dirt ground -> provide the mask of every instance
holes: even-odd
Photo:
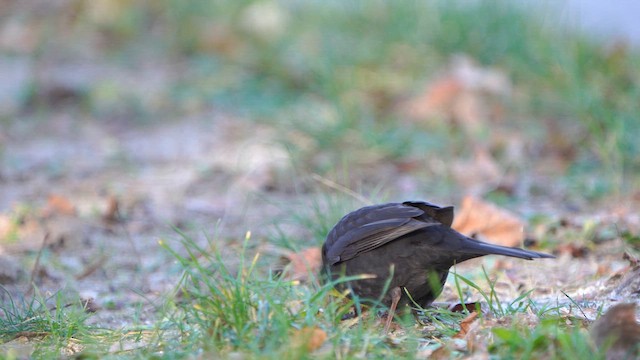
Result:
[[[201,241],[214,234],[221,239],[233,237],[242,239],[245,231],[251,230],[255,239],[264,237],[263,228],[283,210],[265,201],[257,202],[246,194],[257,193],[270,186],[270,173],[285,165],[285,153],[268,139],[270,130],[241,124],[228,117],[217,115],[156,126],[129,127],[88,121],[64,114],[44,122],[22,122],[2,130],[3,165],[0,171],[0,232],[5,240],[0,245],[0,270],[2,285],[18,300],[29,291],[31,280],[44,296],[60,291],[69,300],[78,294],[85,299],[93,298],[100,309],[92,321],[108,327],[119,327],[130,323],[140,306],[142,321],[158,299],[175,287],[179,275],[168,253],[159,247],[159,240],[174,246],[179,236],[172,228],[179,227]],[[264,219],[263,212],[270,214],[270,219]]]

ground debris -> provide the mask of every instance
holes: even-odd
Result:
[[[617,360],[637,358],[640,354],[640,325],[636,320],[636,303],[621,303],[613,306],[591,326],[591,337],[599,348],[606,349],[606,356],[607,360]]]

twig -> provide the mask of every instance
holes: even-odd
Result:
[[[363,196],[346,187],[335,182],[325,178],[317,174],[311,174],[312,180],[313,179],[330,188],[337,190],[346,194],[367,205],[371,205],[372,203],[370,200]]]
[[[33,285],[27,290],[27,291],[25,295],[30,295],[33,290],[34,286],[33,281],[34,283],[35,276],[38,270],[41,256],[42,253],[50,236],[50,232],[46,232],[45,237],[44,235],[43,241],[39,250],[33,267],[30,276],[29,284]]]
[[[137,260],[137,265],[139,268],[142,264],[142,257],[139,251],[136,247],[135,243],[129,231],[124,224],[120,224],[121,228],[124,232],[126,238],[130,245],[132,249],[132,251]]]
[[[76,280],[81,280],[89,276],[104,265],[106,262],[107,258],[103,253],[97,260],[89,264],[84,270],[84,271],[79,274],[75,276]]]

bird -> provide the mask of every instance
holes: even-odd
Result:
[[[407,201],[400,203],[387,203],[367,206],[346,214],[329,232],[321,250],[323,270],[328,279],[334,281],[335,287],[342,291],[348,290],[351,296],[370,301],[382,301],[389,309],[384,331],[388,330],[398,305],[406,305],[414,302],[423,308],[431,304],[441,293],[451,267],[463,261],[491,254],[501,255],[530,260],[540,258],[554,258],[553,255],[521,249],[491,244],[468,237],[451,228],[454,216],[454,206],[443,207],[424,201]],[[339,281],[344,276],[352,280]]]

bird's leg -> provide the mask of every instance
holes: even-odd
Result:
[[[384,329],[384,334],[388,333],[389,328],[393,319],[396,308],[401,297],[402,292],[401,287],[396,287],[392,289],[391,288],[390,293],[392,302],[390,307],[388,313]]]

